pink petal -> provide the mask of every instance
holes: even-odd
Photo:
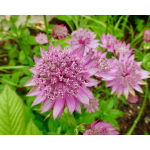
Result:
[[[62,49],[59,43],[57,43],[57,49],[62,50]]]
[[[82,89],[82,87],[79,87],[78,95],[77,93],[75,96],[80,102],[85,104],[89,104],[89,99],[87,95]]]
[[[28,92],[26,96],[37,96],[40,92],[38,89],[37,85],[36,87],[34,87]]]
[[[36,70],[35,67],[31,67],[29,70],[34,74],[36,74]]]
[[[35,86],[35,82],[32,80],[35,78],[33,78],[29,79],[23,86],[25,87],[26,86]]]
[[[43,59],[46,55],[46,51],[42,48],[40,47],[41,56]]]
[[[60,112],[58,116],[59,120],[60,119],[65,107],[65,105]]]
[[[93,55],[94,54],[89,54],[91,55],[87,55],[82,58],[85,60],[84,65],[86,65],[90,60]]]
[[[100,82],[94,79],[90,78],[91,79],[87,79],[89,80],[88,83],[85,83],[86,88],[87,87],[91,87],[96,85]]]
[[[44,101],[46,98],[47,97],[43,96],[43,94],[45,90],[44,88],[37,96],[32,104],[32,106],[30,107],[32,107]]]
[[[54,50],[54,47],[52,43],[50,41],[50,45],[48,51],[50,52],[53,48]]]
[[[143,93],[143,91],[141,87],[137,84],[137,85],[133,88],[139,92]]]
[[[63,98],[59,97],[55,100],[55,103],[53,111],[53,116],[54,120],[55,120],[63,108],[64,108],[65,104],[65,95]]]
[[[43,104],[42,113],[49,111],[53,106],[55,102],[55,100],[54,100],[49,99],[45,100]]]
[[[106,87],[110,87],[114,85],[116,82],[115,80],[111,80],[113,81],[108,81],[106,85]]]
[[[66,102],[68,109],[70,113],[71,115],[75,109],[75,101],[73,96],[66,96]]]
[[[83,72],[88,72],[91,77],[93,75],[100,69],[96,68],[91,68],[84,71],[80,71]]]
[[[118,84],[114,84],[116,85],[113,85],[111,93],[112,94],[117,90],[118,86]]]
[[[34,55],[34,61],[36,65],[40,60],[40,58],[39,58]]]
[[[79,113],[81,114],[81,104],[76,97],[74,97],[75,101],[75,110]]]

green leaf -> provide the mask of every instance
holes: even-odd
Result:
[[[116,118],[121,117],[124,113],[121,111],[116,109],[112,109],[110,110],[109,110],[106,112],[108,116],[113,117],[111,118]]]
[[[122,94],[119,98],[121,101],[122,99],[122,101],[125,105],[127,103],[125,98]]]
[[[25,113],[24,104],[21,98],[13,91],[12,91],[8,85],[6,85],[1,95],[0,96],[0,135],[21,135],[25,133]]]
[[[28,66],[0,66],[0,70],[7,69],[20,69],[30,67]]]
[[[24,134],[29,135],[43,135],[42,131],[39,130],[32,120],[33,119],[30,119],[30,123],[29,121],[26,131],[26,133]]]
[[[59,20],[66,21],[72,20],[72,19],[70,15],[57,15],[57,17]]]
[[[112,108],[114,104],[113,99],[111,97],[110,99],[106,101],[106,104],[107,108],[105,109],[112,109]]]

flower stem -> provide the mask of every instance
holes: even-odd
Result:
[[[72,117],[69,117],[65,112],[65,115],[71,124],[76,128],[79,126],[76,124],[76,122],[75,122],[70,118]],[[82,131],[79,127],[78,130],[82,133],[83,133],[83,129]]]
[[[138,122],[141,116],[145,106],[147,97],[147,92],[148,88],[146,84],[146,92],[144,97],[144,101],[143,102],[142,107],[136,119],[131,127],[126,134],[127,135],[131,135],[133,133],[134,129],[136,126],[136,125]]]
[[[20,45],[22,50],[23,50],[25,56],[29,66],[31,67],[30,63],[25,50],[23,45],[21,41],[21,39],[18,39]]]
[[[45,26],[46,30],[47,38],[49,41],[49,36],[47,23],[46,15],[43,15],[44,19]]]

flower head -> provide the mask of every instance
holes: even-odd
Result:
[[[66,35],[67,37],[68,29],[65,27],[67,26],[65,26],[61,24],[62,25],[55,25],[52,30],[52,33],[51,34],[54,39],[59,39],[57,40],[65,39]]]
[[[55,47],[54,48],[52,44],[50,44],[48,52],[43,50],[41,47],[41,54],[42,58],[37,58],[39,57],[34,56],[35,63],[35,67],[34,67],[29,70],[33,73],[33,77],[24,85],[27,86],[34,86],[31,90],[27,95],[28,96],[36,96],[36,97],[32,105],[33,106],[43,102],[43,106],[42,111],[43,112],[49,111],[52,107],[54,107],[53,111],[53,115],[54,119],[58,116],[60,117],[63,112],[66,103],[67,107],[71,115],[75,109],[77,111],[81,114],[81,103],[85,104],[89,104],[90,97],[92,94],[92,92],[86,88],[92,86],[99,84],[97,83],[99,82],[95,80],[90,78],[96,71],[97,73],[97,68],[87,67],[86,66],[87,61],[87,57],[79,58],[76,54],[72,54],[68,49],[62,50],[62,49],[59,44]]]
[[[104,122],[100,121],[102,122],[95,121],[90,125],[89,126],[84,132],[83,135],[118,135],[119,133],[111,124],[107,122]]]
[[[143,37],[146,42],[150,42],[150,29],[149,29],[144,32],[144,36]]]
[[[115,59],[111,58],[113,59],[107,59],[106,57],[107,53],[105,53],[107,52],[103,53],[103,50],[97,51],[96,49],[93,53],[92,50],[90,50],[88,55],[86,56],[90,58],[86,66],[88,66],[98,68],[98,70],[94,75],[99,78],[103,80],[107,80],[105,81],[112,80],[114,78],[113,75],[114,71],[115,71],[113,60]]]
[[[114,59],[114,65],[116,72],[115,70],[113,74],[114,78],[115,79],[109,80],[106,86],[109,87],[113,86],[112,87],[111,95],[112,93],[116,93],[118,96],[119,97],[123,93],[127,100],[128,97],[129,92],[130,93],[134,96],[135,96],[135,92],[134,89],[139,92],[143,92],[140,86],[139,85],[145,84],[147,83],[142,80],[143,79],[149,78],[149,72],[141,69],[141,62],[135,62],[134,59],[134,55],[127,57],[127,55],[123,56],[124,55],[120,55],[119,60],[118,59]]]
[[[119,54],[126,55],[130,56],[132,53],[133,51],[134,50],[130,49],[130,44],[125,45],[127,44],[124,42],[125,43],[120,42],[114,45],[114,50],[116,51],[114,51],[117,56],[121,55]]]
[[[72,36],[71,40],[68,41],[68,42],[71,46],[72,49],[75,50],[79,57],[80,56],[84,56],[88,53],[90,49],[94,49],[93,50],[98,47],[99,43],[97,42],[100,40],[94,40],[94,39],[96,36],[97,35],[91,32],[86,29],[84,29],[80,28],[79,30],[72,32],[71,36]]]
[[[118,43],[118,41],[113,35],[109,34],[105,35],[104,32],[101,38],[102,45],[101,43],[100,45],[101,47],[107,49],[107,51],[112,52],[114,52],[114,45]]]
[[[133,96],[132,94],[129,94],[129,96],[127,100],[128,102],[133,103],[137,103],[138,101],[138,96],[137,95]]]
[[[39,32],[41,33],[37,34],[37,37],[36,35],[35,39],[39,44],[47,44],[48,42],[47,35],[44,33]]]

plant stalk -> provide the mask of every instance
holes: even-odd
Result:
[[[22,44],[21,39],[18,39],[20,45],[23,51],[27,61],[29,66],[31,67],[28,57],[25,50],[23,45]]]
[[[45,26],[46,30],[47,38],[49,41],[49,36],[47,23],[46,15],[43,15],[44,19]]]
[[[127,135],[131,135],[133,133],[134,129],[136,126],[143,112],[146,102],[147,96],[147,92],[148,88],[146,84],[146,92],[144,97],[144,101],[143,102],[142,107],[136,119],[131,127],[126,134]]]

